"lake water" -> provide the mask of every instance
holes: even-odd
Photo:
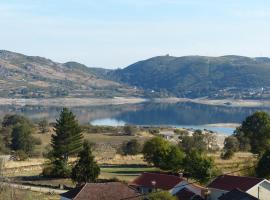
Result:
[[[205,105],[187,102],[183,103],[168,104],[147,102],[141,104],[119,105],[98,106],[80,107],[73,107],[71,109],[76,115],[80,123],[90,123],[94,125],[107,125],[116,126],[128,124],[147,126],[169,126],[190,128],[199,129],[206,129],[228,134],[233,134],[234,128],[223,126],[224,127],[207,126],[204,124],[231,123],[240,123],[248,116],[258,110],[263,110],[270,113],[270,108],[248,108],[238,107],[216,106]],[[27,106],[0,106],[0,116],[3,116],[8,113],[13,113],[22,114],[34,120],[45,118],[52,122],[57,118],[62,108],[60,107]]]

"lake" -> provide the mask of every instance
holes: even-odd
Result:
[[[76,115],[80,123],[90,123],[94,125],[108,125],[115,126],[129,124],[147,126],[169,126],[189,128],[200,129],[206,129],[227,134],[232,134],[235,128],[226,126],[217,126],[205,125],[208,124],[213,124],[240,123],[248,116],[258,110],[262,110],[270,113],[270,108],[254,108],[240,107],[218,106],[207,105],[185,102],[171,104],[146,102],[147,103],[136,104],[114,105],[99,106],[79,107],[72,107],[71,109]],[[38,120],[45,118],[52,122],[57,118],[62,108],[58,107],[32,106],[0,106],[0,115],[3,116],[8,113],[15,113],[24,115],[34,120]]]

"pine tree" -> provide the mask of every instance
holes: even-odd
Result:
[[[64,163],[67,163],[68,159],[69,156],[77,153],[81,150],[82,144],[83,135],[82,135],[80,127],[77,120],[75,116],[69,109],[65,108],[64,107],[62,111],[61,111],[59,119],[56,120],[56,124],[54,128],[55,133],[56,134],[52,135],[51,143],[53,150],[52,149],[52,154],[55,159],[59,159],[64,161]]]
[[[83,150],[79,153],[79,159],[72,170],[72,174],[71,177],[73,181],[78,183],[78,185],[81,185],[88,182],[95,182],[98,177],[100,173],[100,169],[97,163],[94,159],[94,157],[92,154],[91,145],[86,141],[85,141],[83,146]]]

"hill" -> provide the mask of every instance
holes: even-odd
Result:
[[[270,59],[261,57],[257,58],[252,58],[232,55],[232,56],[211,57],[195,56],[176,57],[168,56],[159,56],[135,63],[123,69],[108,72],[107,75],[110,79],[114,80],[144,89],[146,96],[173,96],[194,98],[208,96],[206,97],[221,98],[233,97],[236,98],[259,98],[263,96],[269,98],[270,76]]]
[[[167,97],[171,96],[192,98],[205,97],[219,99],[229,98],[248,99],[270,99],[270,58],[259,57],[253,58],[233,55],[217,57],[191,56],[178,57],[166,56],[160,56],[137,62],[123,69],[112,70],[101,68],[92,68],[76,62],[58,63],[42,57],[34,56],[29,56],[4,50],[0,50],[0,97],[11,98],[40,98],[63,97],[90,97],[101,98],[138,96],[153,97]]]
[[[109,70],[94,68],[89,68],[84,65],[75,62],[59,63],[53,61],[45,58],[34,56],[28,56],[8,51],[2,50],[0,52],[0,97],[25,98],[39,98],[62,97],[102,97],[102,98],[118,96],[135,96],[137,91],[114,81],[102,79],[101,76]]]

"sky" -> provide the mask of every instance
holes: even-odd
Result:
[[[262,56],[270,57],[270,0],[264,0],[0,0],[0,48],[25,54],[46,57],[58,62],[76,61],[85,64],[90,67],[122,68],[140,60],[156,56],[168,54],[174,56],[196,55],[213,56],[229,55],[233,54],[253,57]]]

